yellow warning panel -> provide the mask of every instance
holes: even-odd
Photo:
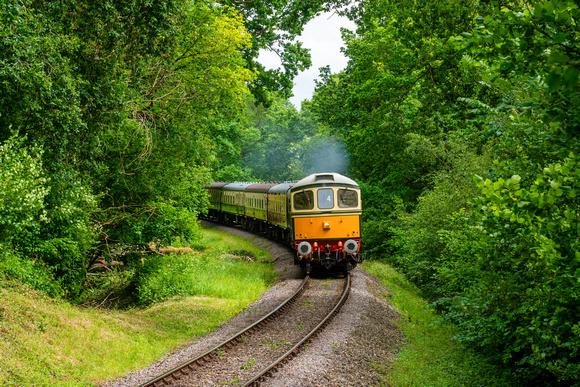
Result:
[[[359,215],[342,215],[340,216],[319,216],[294,218],[294,231],[296,240],[305,239],[329,239],[352,238],[360,238],[360,230]]]

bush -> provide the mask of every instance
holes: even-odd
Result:
[[[7,275],[13,275],[32,285],[44,283],[52,276],[59,282],[54,287],[64,286],[69,291],[77,292],[82,284],[88,265],[89,252],[93,245],[96,236],[90,221],[90,214],[96,210],[96,198],[82,182],[77,173],[65,170],[55,175],[49,180],[43,173],[42,148],[28,148],[23,145],[25,139],[13,137],[0,146],[0,226],[0,236],[3,241],[3,248],[6,253],[4,269]],[[20,269],[11,270],[7,268],[6,257]],[[37,274],[47,270],[48,275],[40,275],[43,279],[39,282],[33,279]]]
[[[397,206],[393,216],[395,220],[390,222],[390,228],[393,238],[389,243],[392,247],[393,254],[388,258],[390,262],[406,273],[407,278],[422,287],[428,297],[433,298],[441,296],[441,279],[436,272],[447,242],[442,240],[440,236],[440,230],[454,230],[461,226],[452,221],[451,215],[464,209],[471,209],[470,200],[477,194],[478,190],[472,180],[473,171],[483,171],[490,163],[489,158],[486,154],[480,155],[469,149],[458,134],[454,134],[445,146],[439,146],[448,150],[443,151],[444,167],[431,175],[432,189],[424,191],[418,200],[415,208],[410,212],[402,205]]]
[[[178,203],[166,201],[150,202],[151,214],[142,214],[133,225],[134,229],[138,229],[139,243],[147,243],[156,240],[160,240],[166,244],[171,244],[177,238],[187,243],[193,240],[199,236],[198,213],[187,208],[180,207]],[[148,219],[143,218],[148,215]]]
[[[51,192],[45,199],[49,222],[42,228],[42,233],[23,250],[32,257],[39,257],[53,269],[57,277],[72,293],[77,294],[81,289],[91,258],[91,251],[96,241],[97,234],[90,217],[97,209],[97,196],[93,195],[77,173],[71,170],[65,170],[54,175],[51,184]]]
[[[480,212],[472,225],[444,235],[449,242],[440,271],[448,273],[447,278],[455,277],[449,282],[463,285],[447,287],[449,297],[439,301],[449,312],[447,318],[456,322],[464,329],[458,340],[480,347],[496,360],[516,366],[523,380],[547,383],[580,382],[580,306],[579,302],[580,286],[578,279],[580,271],[580,208],[576,196],[580,189],[580,164],[573,152],[562,163],[548,165],[532,179],[524,182],[517,174],[506,180],[500,179],[495,182],[477,177],[477,182],[484,196],[475,202]],[[461,270],[449,269],[450,265],[471,268]]]
[[[466,189],[468,182],[455,179],[453,173],[441,172],[433,188],[422,195],[413,214],[401,211],[397,219],[401,222],[392,228],[395,240],[390,244],[399,248],[389,259],[397,265],[435,301],[433,305],[445,314],[444,318],[457,324],[462,330],[454,337],[463,344],[478,348],[494,362],[506,364],[512,368],[522,384],[558,385],[563,383],[571,385],[580,381],[580,305],[579,301],[580,289],[580,205],[577,199],[580,188],[580,162],[572,151],[567,158],[527,173],[525,179],[516,174],[509,178],[485,179],[477,176],[476,185],[481,197],[469,200],[476,186]],[[497,177],[508,173],[514,167],[497,162],[492,171]],[[474,166],[458,170],[476,170]]]
[[[13,136],[0,147],[0,237],[3,242],[18,243],[23,239],[27,239],[32,235],[38,234],[43,224],[47,223],[47,213],[45,208],[44,199],[50,190],[47,185],[48,181],[43,172],[41,159],[42,151],[38,148],[28,148],[23,145],[24,139]]]
[[[18,279],[29,286],[53,296],[61,295],[62,291],[58,282],[54,278],[50,270],[43,261],[26,259],[22,253],[23,249],[30,247],[29,243],[33,242],[40,235],[48,220],[44,199],[50,191],[48,180],[44,174],[41,160],[42,152],[40,148],[28,148],[23,145],[25,139],[14,136],[0,146],[0,238],[2,242],[0,246],[0,276]]]
[[[525,180],[516,175],[506,180],[500,178],[496,182],[478,177],[476,182],[484,195],[473,202],[477,211],[458,211],[440,224],[438,245],[443,249],[425,265],[427,255],[414,251],[414,255],[424,260],[412,261],[407,267],[422,280],[425,287],[436,300],[434,306],[445,313],[445,319],[455,322],[462,330],[454,337],[463,344],[478,348],[493,361],[511,366],[522,384],[557,385],[563,383],[572,384],[580,381],[580,326],[578,322],[580,285],[577,278],[580,272],[579,215],[580,211],[576,197],[579,188],[580,166],[573,153],[560,163],[549,165],[530,179]],[[429,276],[421,276],[420,263],[429,268]],[[421,235],[420,231],[412,230],[412,236]]]
[[[186,245],[199,237],[198,216],[207,206],[207,193],[204,187],[211,180],[208,168],[192,165],[186,165],[180,160],[165,160],[165,165],[156,165],[157,168],[147,169],[138,176],[131,176],[132,181],[128,179],[127,184],[139,186],[133,188],[141,193],[140,204],[130,205],[132,199],[124,197],[132,195],[129,190],[111,191],[111,196],[105,197],[101,204],[106,209],[100,210],[95,216],[96,221],[105,232],[102,236],[104,244],[119,244],[133,247],[137,245],[145,246],[148,242],[159,241],[166,245],[172,244],[175,238],[180,238]],[[122,198],[120,202],[110,201],[112,197]],[[118,189],[125,184],[116,184]]]
[[[8,247],[4,245],[0,245],[0,279],[7,278],[17,279],[27,285],[52,297],[59,297],[63,295],[64,291],[59,282],[54,277],[49,267],[41,261],[33,261],[26,259],[14,252]]]

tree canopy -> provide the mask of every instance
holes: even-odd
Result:
[[[116,244],[145,243],[154,238],[191,237],[197,215],[204,207],[205,197],[202,184],[209,182],[209,168],[215,163],[213,138],[224,123],[241,119],[248,94],[247,85],[256,75],[245,67],[241,50],[252,43],[241,16],[233,10],[229,11],[194,2],[109,2],[89,3],[10,1],[3,7],[1,28],[0,89],[0,137],[5,141],[14,136],[22,139],[13,146],[32,147],[46,177],[43,186],[46,193],[43,201],[47,219],[26,230],[28,241],[20,246],[24,253],[37,256],[50,265],[67,286],[79,286],[92,257],[89,251],[106,251]]]
[[[363,182],[366,202],[365,242],[372,257],[385,257],[421,286],[445,317],[459,325],[463,332],[456,337],[464,344],[477,347],[494,361],[511,366],[521,384],[537,383],[547,385],[580,381],[578,328],[579,226],[577,194],[579,137],[578,1],[395,1],[360,2],[350,13],[357,23],[357,33],[345,33],[349,66],[337,75],[324,71],[313,99],[313,112],[343,137],[352,156],[352,173]]]

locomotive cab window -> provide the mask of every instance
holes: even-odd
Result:
[[[312,191],[303,191],[295,194],[293,200],[294,209],[299,210],[309,210],[314,208],[314,196]]]
[[[324,188],[326,189],[320,189],[317,191],[318,207],[320,209],[332,209],[334,206],[334,197],[333,190],[328,188]]]
[[[356,190],[338,189],[337,194],[338,208],[356,208],[358,205],[358,194]]]

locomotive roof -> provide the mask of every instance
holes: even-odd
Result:
[[[337,173],[316,173],[308,176],[300,180],[292,187],[292,191],[310,186],[317,186],[334,185],[347,186],[353,188],[359,188],[358,184],[353,180],[345,176],[341,175]]]

